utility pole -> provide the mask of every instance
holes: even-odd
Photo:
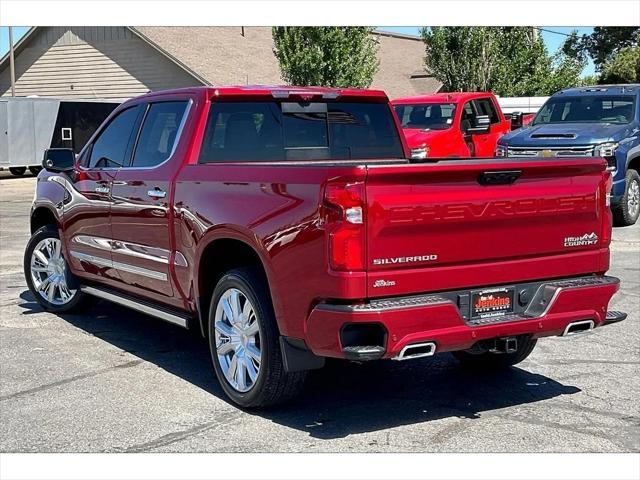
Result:
[[[10,57],[10,65],[11,87],[11,95],[15,98],[15,74],[14,55],[13,44],[12,27],[9,25],[8,30]]]

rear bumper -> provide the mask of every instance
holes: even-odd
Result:
[[[531,335],[535,338],[562,335],[569,324],[578,321],[591,320],[596,328],[606,324],[608,303],[619,287],[619,279],[607,276],[589,276],[542,283],[524,311],[518,314],[492,318],[473,323],[464,319],[456,303],[437,294],[378,300],[367,303],[346,305],[325,303],[319,304],[311,313],[307,321],[306,345],[315,355],[342,358],[353,357],[345,353],[341,340],[341,331],[346,325],[364,323],[382,325],[386,333],[379,358],[394,358],[408,345],[419,343],[435,342],[437,352],[464,350],[470,348],[480,340],[521,335]]]

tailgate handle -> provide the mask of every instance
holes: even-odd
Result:
[[[510,171],[496,171],[484,172],[480,174],[478,178],[478,182],[482,185],[491,185],[512,184],[518,179],[522,172],[521,170],[514,170]]]

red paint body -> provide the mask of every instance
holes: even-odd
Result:
[[[588,317],[601,324],[617,284],[562,291],[547,314],[534,320],[479,327],[467,326],[454,304],[398,309],[388,312],[337,312],[322,307],[326,305],[363,304],[375,299],[602,274],[608,270],[611,214],[605,203],[610,181],[605,161],[597,158],[521,161],[504,159],[442,161],[418,164],[399,159],[392,161],[322,161],[247,163],[239,162],[198,164],[198,158],[210,105],[225,98],[274,100],[270,89],[255,87],[190,89],[146,95],[125,103],[113,114],[136,103],[189,98],[192,103],[174,155],[165,163],[153,169],[85,169],[78,165],[67,186],[73,198],[61,211],[53,210],[58,218],[65,251],[73,273],[86,281],[97,282],[181,311],[203,316],[201,258],[217,240],[241,241],[257,254],[267,276],[281,335],[303,339],[315,354],[342,358],[339,330],[349,322],[379,322],[389,332],[385,357],[392,357],[407,343],[429,340],[437,342],[439,352],[467,348],[479,339],[528,333],[538,336],[559,334],[570,321]],[[355,185],[362,198],[364,223],[357,228],[362,242],[363,268],[340,272],[330,267],[328,242],[340,222],[331,215],[324,195],[328,184]],[[102,237],[137,245],[139,256],[127,256],[115,249],[110,259],[166,274],[166,280],[155,280],[108,268],[99,268],[70,256],[71,249],[98,256],[98,247],[78,243],[78,235]],[[63,198],[58,184],[50,181],[55,175],[43,171],[38,180],[36,208],[51,208]],[[480,185],[477,178],[485,171],[520,170],[519,178],[511,185]],[[388,102],[383,92],[342,90],[338,100]],[[597,244],[566,248],[563,239],[593,232],[598,236]],[[295,90],[308,99],[333,90],[308,88]],[[379,260],[431,256],[435,259],[386,264]],[[156,188],[167,191],[166,198],[152,200],[146,193]],[[108,184],[110,193],[95,194],[95,186]]]
[[[511,122],[506,119],[495,96],[491,93],[479,92],[456,92],[454,93],[441,93],[411,97],[405,97],[396,99],[391,102],[394,107],[405,105],[417,105],[426,106],[436,104],[455,104],[455,113],[447,130],[433,129],[413,128],[406,126],[402,129],[410,149],[428,147],[428,158],[443,158],[454,157],[458,158],[479,157],[493,157],[498,139],[511,130]],[[461,123],[465,105],[471,106],[476,100],[489,100],[496,112],[496,117],[490,126],[489,131],[485,133],[469,135],[464,133]]]

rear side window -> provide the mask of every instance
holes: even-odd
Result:
[[[186,110],[187,102],[182,100],[175,102],[169,102],[155,103],[150,105],[144,120],[135,151],[132,166],[137,167],[152,167],[160,164],[167,160],[173,152],[179,128]]]
[[[211,108],[200,155],[200,163],[235,161],[330,160],[392,158],[403,158],[403,150],[388,104],[361,103],[217,102]]]

